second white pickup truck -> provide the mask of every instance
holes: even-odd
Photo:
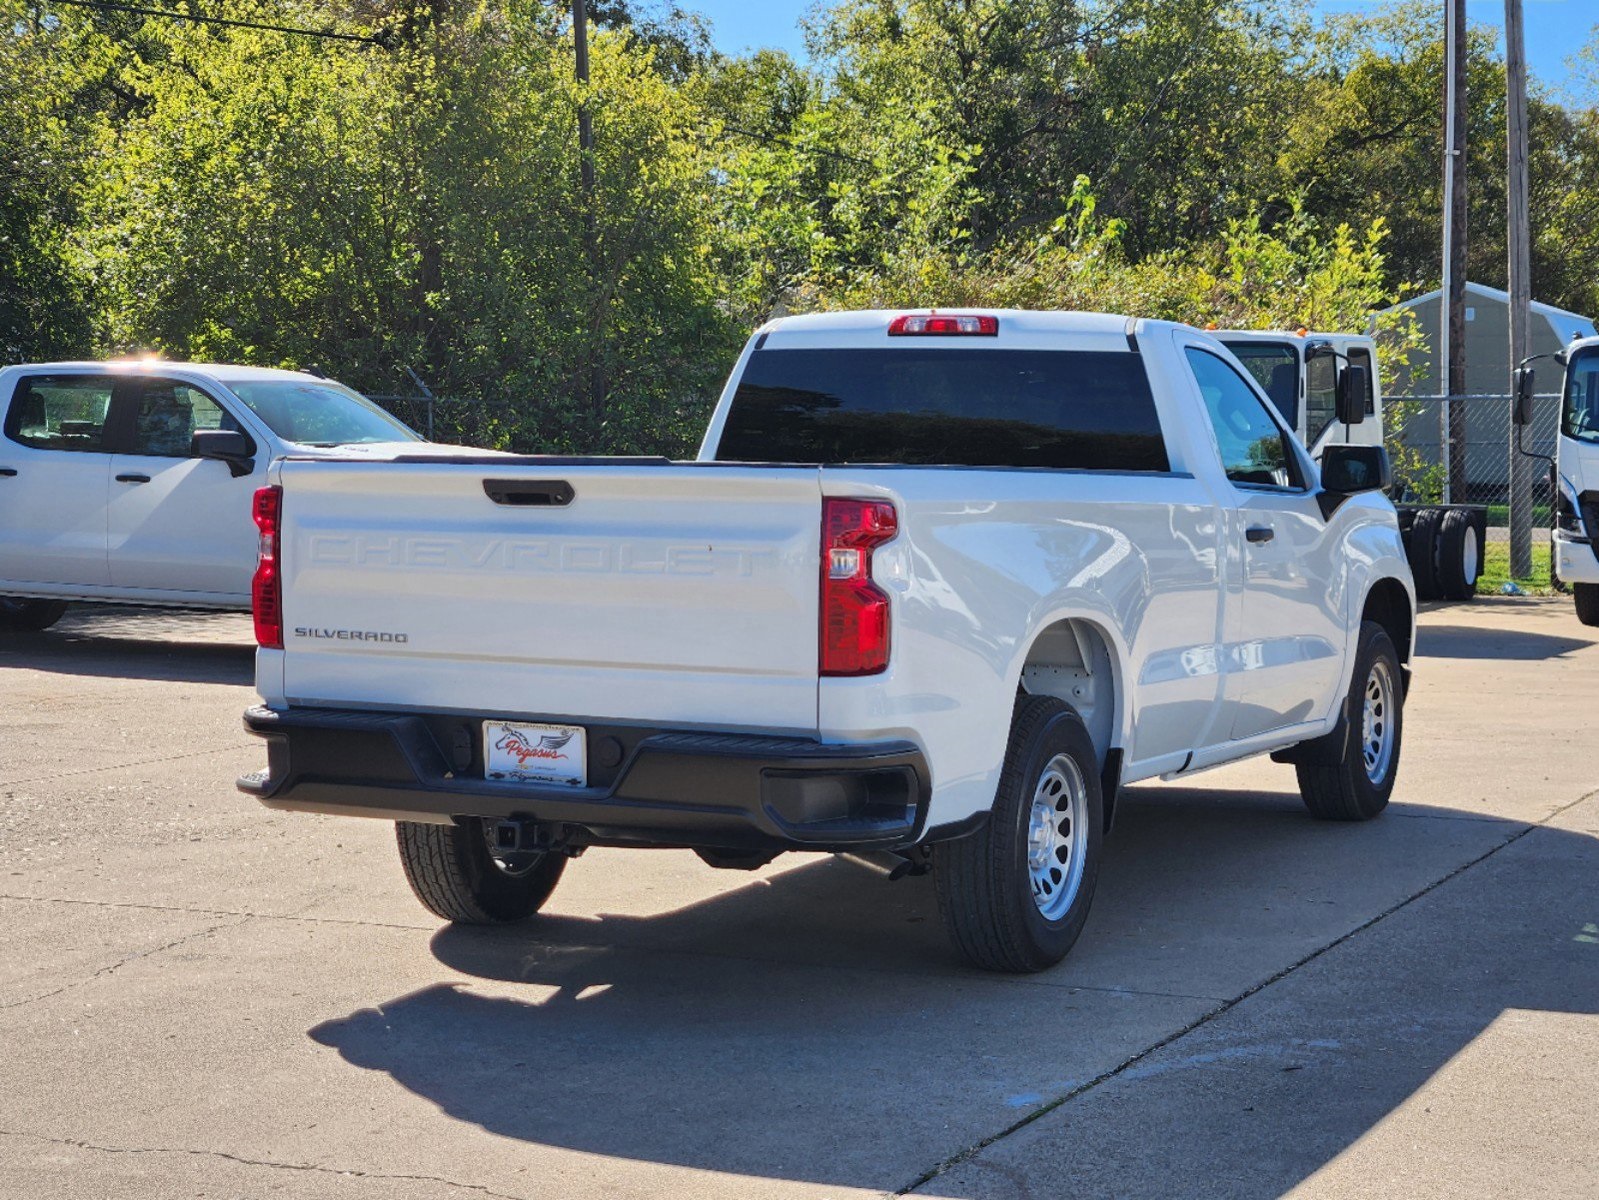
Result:
[[[266,481],[269,462],[287,453],[305,457],[380,457],[426,446],[416,433],[357,393],[321,376],[282,369],[145,360],[27,364],[0,368],[0,631],[46,629],[63,615],[69,602],[102,602],[199,608],[249,609],[255,545],[249,515],[254,492]],[[450,453],[451,447],[428,446],[434,453]]]
[[[753,868],[790,849],[849,853],[894,874],[929,868],[955,946],[981,967],[1030,972],[1060,961],[1083,929],[1120,786],[1269,752],[1296,764],[1304,802],[1316,817],[1359,821],[1381,812],[1395,783],[1414,618],[1413,589],[1379,446],[1327,446],[1316,465],[1250,376],[1216,339],[1186,326],[1087,313],[849,312],[777,320],[760,329],[738,360],[696,461],[403,456],[389,463],[282,460],[255,499],[263,549],[254,583],[261,700],[245,723],[266,741],[268,768],[239,782],[269,807],[393,819],[408,880],[426,907],[454,922],[510,922],[539,909],[570,858],[591,845],[692,847],[714,866]],[[1364,403],[1351,393],[1339,417],[1358,424]]]

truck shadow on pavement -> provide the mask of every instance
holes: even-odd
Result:
[[[1590,836],[1402,803],[1369,826],[1318,825],[1286,794],[1155,787],[1132,790],[1113,838],[1085,937],[1066,964],[1036,977],[1003,978],[965,969],[946,947],[927,880],[888,884],[843,861],[818,860],[678,910],[645,916],[545,916],[517,930],[442,929],[432,940],[433,955],[459,976],[316,1026],[309,1035],[361,1069],[385,1073],[453,1118],[526,1143],[693,1169],[893,1191],[1062,1097],[1067,1104],[926,1184],[927,1195],[1281,1195],[1372,1130],[1509,1009],[1599,1012],[1599,842]],[[1018,1164],[1004,1156],[1031,1144]]]
[[[243,614],[133,608],[117,606],[81,605],[73,607],[56,626],[39,633],[0,632],[0,666],[56,674],[165,681],[249,685],[253,682],[255,642],[249,616]]]
[[[1418,633],[1416,651],[1419,657],[1522,661],[1539,661],[1557,658],[1591,647],[1594,641],[1508,628],[1491,628],[1425,624]]]

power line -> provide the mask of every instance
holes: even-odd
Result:
[[[123,13],[237,28],[276,32],[325,39],[371,44],[388,49],[388,39],[382,35],[363,35],[314,29],[156,9],[102,0],[50,0],[51,3],[79,8]]]

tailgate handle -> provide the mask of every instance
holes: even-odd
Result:
[[[485,493],[496,504],[511,506],[544,507],[563,507],[570,504],[575,495],[574,488],[565,480],[501,480],[487,479],[482,482]]]

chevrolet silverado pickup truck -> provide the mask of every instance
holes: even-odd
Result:
[[[1379,445],[1327,445],[1317,465],[1250,375],[1216,338],[1184,325],[1098,314],[952,311],[813,314],[770,321],[748,342],[716,406],[697,461],[536,457],[444,461],[422,452],[385,463],[280,460],[254,501],[261,546],[254,586],[259,704],[244,719],[265,742],[267,768],[239,781],[268,807],[394,820],[402,865],[421,903],[450,922],[524,920],[544,904],[568,860],[592,845],[691,848],[714,867],[756,868],[785,850],[844,853],[893,875],[928,869],[954,946],[982,968],[1035,972],[1063,959],[1084,926],[1121,787],[1266,753],[1294,764],[1309,813],[1330,820],[1367,820],[1383,810],[1396,780],[1414,619],[1413,590]],[[1363,420],[1363,400],[1350,390],[1339,419]]]
[[[260,368],[147,360],[26,364],[0,368],[0,630],[42,631],[61,617],[70,601],[248,610],[256,545],[250,514],[254,492],[265,482],[269,462],[280,456],[376,456],[418,447],[420,436],[349,388],[313,374]]]

